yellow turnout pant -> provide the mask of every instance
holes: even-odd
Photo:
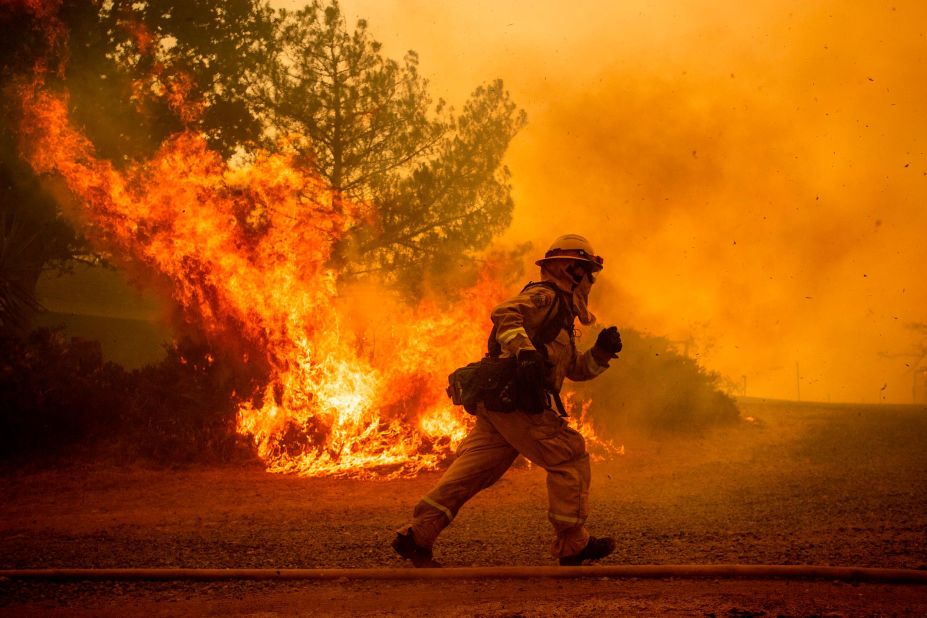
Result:
[[[458,448],[457,457],[434,488],[414,508],[412,528],[415,540],[420,546],[431,547],[442,530],[449,525],[462,506],[479,491],[492,485],[502,476],[520,454],[536,465],[546,470],[549,505],[548,517],[557,534],[551,550],[554,557],[568,556],[581,552],[590,538],[584,524],[588,514],[588,492],[591,473],[584,438],[552,410],[530,415],[520,411],[505,413],[487,411],[480,406],[475,426]]]

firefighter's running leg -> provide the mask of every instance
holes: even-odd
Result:
[[[556,532],[556,538],[551,549],[554,557],[574,556],[585,548],[590,538],[585,526],[588,513],[588,495],[591,476],[589,460],[583,436],[569,425],[551,409],[539,414],[526,414],[520,411],[506,414],[487,412],[487,417],[499,433],[527,459],[546,470],[549,501],[548,517]]]
[[[456,458],[435,487],[424,496],[416,506],[413,513],[412,533],[416,544],[430,549],[440,533],[453,519],[461,507],[478,492],[494,484],[514,462],[518,453],[482,415],[478,415],[476,423],[470,433],[459,445]]]

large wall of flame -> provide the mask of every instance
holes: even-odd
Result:
[[[599,317],[683,341],[692,336],[705,363],[754,395],[839,401],[911,401],[914,377],[904,357],[918,343],[909,323],[927,321],[927,287],[923,273],[927,250],[927,5],[917,1],[849,3],[837,0],[803,3],[704,0],[589,2],[479,0],[439,4],[424,0],[341,0],[349,20],[364,16],[391,56],[415,48],[436,92],[458,105],[474,85],[499,75],[529,114],[529,124],[510,150],[517,205],[509,241],[533,240],[540,251],[552,237],[569,230],[587,234],[607,261],[596,299]]]

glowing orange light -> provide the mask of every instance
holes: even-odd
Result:
[[[267,367],[266,384],[257,397],[243,397],[238,413],[238,432],[251,436],[268,470],[309,475],[393,476],[436,467],[451,454],[470,427],[470,417],[451,405],[444,393],[448,372],[483,354],[490,307],[510,292],[488,272],[452,307],[440,307],[430,300],[410,309],[381,289],[356,291],[356,296],[342,294],[329,261],[334,245],[359,217],[371,216],[367,208],[337,200],[317,176],[300,167],[286,154],[258,154],[248,165],[231,166],[209,149],[202,135],[187,130],[167,140],[151,159],[120,171],[96,156],[90,141],[69,124],[66,97],[46,91],[40,80],[21,89],[24,114],[21,130],[22,152],[37,173],[61,176],[81,208],[77,218],[92,241],[116,256],[171,281],[171,294],[189,322],[220,346],[227,337],[249,344],[244,356]],[[347,323],[345,306],[366,295],[375,300]],[[589,439],[598,443],[583,409],[578,422]]]

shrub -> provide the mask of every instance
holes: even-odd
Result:
[[[250,442],[235,432],[237,393],[251,392],[260,379],[227,360],[216,361],[206,346],[185,341],[172,347],[163,362],[130,372],[104,360],[99,342],[65,337],[59,329],[39,329],[24,339],[0,337],[0,461],[55,463],[65,458],[93,457],[124,463],[138,460],[167,465],[241,461],[255,458]],[[630,431],[653,433],[687,433],[738,419],[736,403],[719,389],[720,376],[704,370],[692,359],[676,352],[668,340],[625,329],[622,334],[625,347],[612,369],[600,379],[577,385],[580,396],[591,398],[590,414],[605,431],[617,436]]]
[[[591,399],[590,413],[599,425],[608,432],[617,435],[628,430],[641,431],[652,434],[696,432],[711,426],[735,421],[740,415],[734,400],[720,389],[721,377],[701,367],[690,357],[679,354],[667,339],[648,335],[631,329],[626,329],[621,331],[624,346],[619,359],[612,361],[610,370],[594,381],[580,384],[577,389],[581,395]]]
[[[103,363],[100,343],[77,339],[68,341],[56,330],[41,329],[30,333],[25,340],[7,336],[1,340],[3,359],[0,369],[0,454],[4,459],[29,454],[56,456],[66,447],[85,441],[119,423],[118,414],[123,405],[126,374],[119,366]]]
[[[165,361],[130,373],[114,363],[104,363],[100,342],[65,337],[58,329],[38,329],[24,339],[0,338],[3,360],[0,364],[0,461],[55,462],[65,457],[86,456],[113,458],[121,462],[144,460],[160,464],[229,461],[253,456],[246,443],[234,431],[236,373],[221,366],[202,348],[188,344],[170,349]]]

